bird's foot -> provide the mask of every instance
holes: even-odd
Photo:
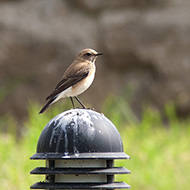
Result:
[[[95,108],[86,108],[86,109],[95,111]]]
[[[82,107],[78,107],[75,109],[84,109],[91,110],[95,111],[95,108],[90,108]]]

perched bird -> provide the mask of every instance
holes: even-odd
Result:
[[[65,72],[62,79],[57,85],[55,89],[46,99],[47,100],[48,100],[47,104],[43,107],[39,113],[43,113],[48,107],[62,98],[69,97],[73,106],[74,109],[75,107],[73,100],[72,96],[73,97],[79,102],[83,109],[84,108],[85,108],[84,104],[81,102],[77,96],[78,95],[82,93],[89,88],[89,87],[92,83],[94,79],[96,69],[95,65],[95,61],[96,59],[99,55],[103,55],[103,53],[99,53],[92,49],[83,49],[77,56],[73,62],[68,68]]]

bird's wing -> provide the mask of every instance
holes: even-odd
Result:
[[[47,100],[51,98],[51,99],[56,97],[60,92],[62,92],[68,88],[74,85],[83,79],[87,77],[89,73],[89,69],[88,68],[84,69],[83,68],[79,70],[75,73],[71,73],[73,72],[67,74],[66,76],[64,75],[62,80],[58,83],[55,89],[46,99]]]

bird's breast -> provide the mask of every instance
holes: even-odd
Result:
[[[86,78],[83,79],[72,87],[72,91],[74,95],[72,96],[76,96],[83,93],[83,92],[89,88],[92,83],[94,79],[95,73],[95,67],[92,71],[91,69],[91,73],[90,71]]]

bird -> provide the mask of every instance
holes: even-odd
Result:
[[[93,81],[95,76],[96,69],[95,62],[98,56],[103,55],[103,53],[102,52],[98,52],[92,49],[88,48],[86,48],[79,52],[75,59],[72,63],[66,70],[62,78],[50,95],[46,98],[46,101],[48,101],[45,105],[40,111],[39,114],[43,113],[47,108],[59,100],[63,98],[70,98],[73,108],[75,108],[73,97],[74,97],[85,110],[85,106],[80,100],[77,96],[81,94],[89,88]]]

